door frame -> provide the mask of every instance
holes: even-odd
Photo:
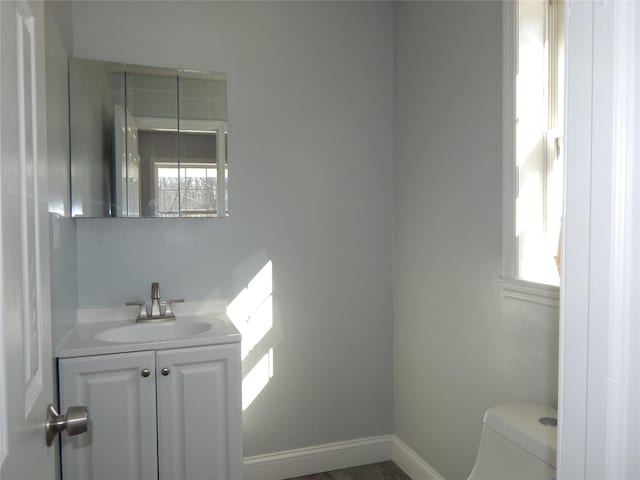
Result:
[[[637,206],[640,202],[640,68],[640,6],[634,2],[569,0],[568,4],[567,27],[567,94],[565,216],[560,316],[558,479],[637,478],[640,474],[640,460],[632,448],[640,442],[640,378],[634,373],[639,362],[640,327],[636,324],[640,314],[640,254],[640,220]]]

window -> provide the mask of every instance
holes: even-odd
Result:
[[[155,192],[156,216],[187,216],[191,217],[208,216],[216,213],[217,198],[218,172],[217,164],[204,161],[200,163],[189,163],[181,162],[179,167],[177,162],[154,162]],[[225,182],[228,177],[226,168],[225,170]]]
[[[562,215],[563,162],[564,48],[564,0],[520,0],[513,2],[506,0],[504,4],[504,88],[505,92],[504,113],[504,195],[503,274],[507,296],[557,305],[557,287],[560,281],[558,262]],[[510,295],[518,285],[522,286],[518,295]],[[539,292],[542,298],[535,298]]]

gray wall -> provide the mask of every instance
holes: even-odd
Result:
[[[260,348],[275,347],[274,377],[245,414],[245,455],[250,455],[381,433],[393,431],[449,480],[466,479],[473,464],[485,408],[508,399],[531,398],[553,404],[556,400],[557,352],[557,309],[504,301],[496,281],[500,269],[501,195],[501,11],[499,2],[397,2],[393,38],[393,8],[387,3],[146,3],[78,2],[73,5],[74,46],[76,56],[228,72],[231,185],[231,218],[216,220],[78,220],[79,305],[112,305],[147,296],[150,281],[160,280],[164,296],[183,296],[190,300],[235,296],[268,260],[273,261],[274,329]],[[391,311],[391,251],[394,256],[394,312]],[[396,153],[393,196],[391,159]],[[396,231],[392,250],[390,231]],[[395,61],[395,117],[393,106]]]
[[[534,399],[556,404],[558,309],[521,303],[506,303],[497,285],[501,256],[501,2],[396,2],[395,23],[395,199],[394,286],[395,322],[394,357],[395,365],[394,432],[448,480],[466,479],[472,468],[481,429],[483,411],[492,404],[514,399]]]
[[[51,276],[52,335],[53,345],[57,345],[75,323],[77,303],[77,250],[75,221],[70,219],[69,178],[68,106],[67,85],[67,60],[72,47],[71,3],[61,2],[45,2],[46,87],[47,105],[47,138],[49,173],[50,248]]]
[[[130,220],[124,219],[78,220],[79,305],[84,306],[121,304],[128,300],[148,297],[150,281],[160,281],[164,297],[184,297],[188,300],[222,297],[233,299],[269,259],[273,262],[274,328],[262,347],[274,347],[274,377],[244,414],[245,456],[392,432],[392,206],[393,18],[391,3],[269,2],[159,2],[73,2],[74,54],[80,57],[227,72],[231,191],[231,218],[215,220]]]

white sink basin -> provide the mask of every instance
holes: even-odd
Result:
[[[130,325],[103,330],[93,336],[98,339],[109,342],[115,342],[119,343],[176,340],[186,338],[203,333],[211,329],[212,325],[209,323],[192,320],[172,320],[160,322],[138,323]]]

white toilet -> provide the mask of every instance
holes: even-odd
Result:
[[[481,437],[475,464],[468,480],[555,480],[556,442],[557,429],[556,424],[557,410],[540,403],[527,401],[507,403],[490,408],[485,413]]]

